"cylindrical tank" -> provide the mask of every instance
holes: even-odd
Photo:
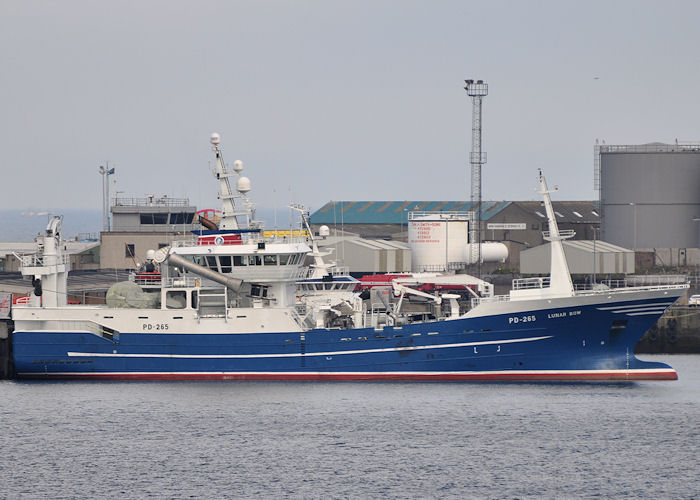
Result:
[[[508,256],[508,249],[505,244],[497,242],[483,242],[481,245],[481,262],[505,262]],[[470,264],[474,264],[470,260],[470,255],[478,255],[476,251],[470,252],[471,243],[470,245],[465,245],[464,252],[464,261]]]
[[[696,248],[700,245],[697,219],[700,212],[700,144],[690,145],[664,144],[655,143],[640,145],[613,145],[599,146],[600,192],[602,215],[602,240],[630,249],[673,248]]]

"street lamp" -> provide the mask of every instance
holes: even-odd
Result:
[[[116,172],[114,166],[110,169],[108,166],[108,162],[106,162],[106,166],[99,166],[99,172],[102,176],[103,200],[103,231],[107,232],[110,228],[109,225],[109,181],[108,177]]]
[[[407,244],[408,242],[408,208],[404,208],[402,214],[402,238],[405,234]],[[403,226],[404,218],[406,221],[406,231],[404,235]]]
[[[698,257],[697,269],[696,282],[696,287],[700,278],[700,254]],[[696,216],[692,218],[692,221],[700,223],[700,217]],[[700,251],[700,225],[699,228],[699,239],[698,248]]]
[[[596,282],[596,263],[597,265],[596,256],[596,233],[598,229],[597,227],[593,226],[592,225],[593,237],[593,269],[592,284],[592,288],[593,288]]]

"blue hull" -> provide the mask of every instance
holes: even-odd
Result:
[[[670,301],[665,298],[642,301],[616,307],[584,306],[483,317],[441,321],[393,327],[340,330],[336,329],[286,333],[214,334],[184,333],[121,333],[110,340],[93,334],[80,332],[16,331],[13,336],[13,355],[17,377],[132,379],[345,379],[494,380],[609,380],[676,379],[677,373],[666,364],[639,361],[633,353],[636,343],[658,319]]]

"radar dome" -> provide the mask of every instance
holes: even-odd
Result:
[[[148,249],[146,253],[146,259],[149,260],[153,260],[155,257],[155,250],[151,249]]]
[[[330,232],[329,227],[325,225],[323,225],[319,227],[319,236],[324,237],[325,237],[329,236]]]
[[[236,172],[240,173],[243,169],[243,162],[240,160],[235,160],[233,164],[233,170]]]
[[[210,137],[210,140],[211,144],[216,145],[218,145],[220,142],[220,135],[217,133],[212,133]]]
[[[251,183],[249,178],[245,177],[240,177],[237,182],[236,188],[238,192],[242,193],[246,193],[250,191],[251,189]]]

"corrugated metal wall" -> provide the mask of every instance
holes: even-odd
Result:
[[[695,248],[699,246],[698,222],[691,219],[700,216],[700,151],[667,151],[663,152],[601,152],[600,163],[601,172],[602,237],[605,241],[628,248]]]

